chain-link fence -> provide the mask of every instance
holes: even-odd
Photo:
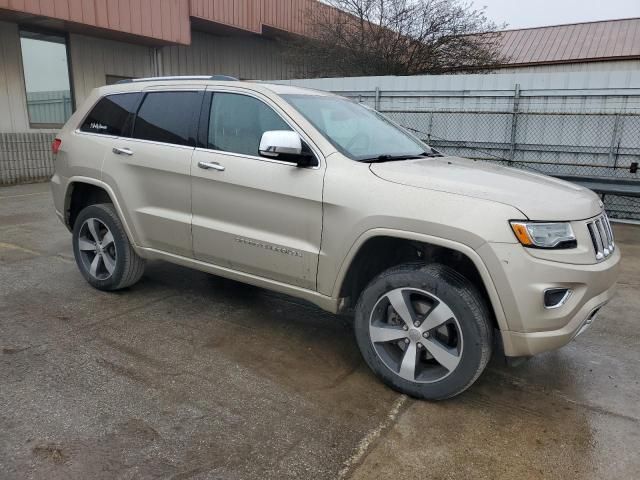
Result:
[[[611,218],[640,220],[640,78],[612,74],[607,77],[583,73],[550,75],[478,75],[407,77],[380,77],[289,81],[293,84],[332,91],[371,106],[406,128],[430,145],[444,153],[483,161],[487,161],[555,176],[588,186],[601,194]]]
[[[590,113],[505,112],[427,111],[382,111],[388,117],[411,131],[433,147],[447,154],[522,168],[579,182],[584,179],[591,188],[597,188],[611,217],[616,218],[640,220],[640,197],[615,195],[617,183],[597,181],[614,178],[625,185],[636,183],[640,190],[640,114]]]

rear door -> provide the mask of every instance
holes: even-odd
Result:
[[[191,182],[190,177],[191,159],[195,146],[195,135],[204,89],[184,87],[171,89],[153,87],[145,90],[138,106],[129,138],[119,137],[104,162],[103,178],[117,193],[135,231],[139,245],[183,256],[192,256],[191,224]]]
[[[268,99],[252,92],[236,90],[207,91],[200,125],[199,146],[194,153],[192,164],[193,249],[195,257],[203,261],[310,289],[315,289],[322,223],[322,196],[324,164],[316,150],[318,165],[311,168],[300,168],[291,163],[260,157],[258,147],[262,134],[269,130],[297,130],[296,126],[276,104]],[[206,164],[218,164],[216,168],[201,168]],[[302,131],[297,132],[310,144]]]

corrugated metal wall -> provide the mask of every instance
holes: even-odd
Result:
[[[72,75],[76,105],[80,105],[89,94],[93,88],[105,85],[106,81],[106,75],[112,75],[126,77],[142,77],[155,75],[153,48],[140,45],[72,34],[70,38],[70,51]]]
[[[337,15],[339,11],[316,0],[191,0],[191,16],[224,25],[261,34],[264,25],[281,30],[298,34],[304,34],[309,32],[312,24],[307,20],[314,12],[322,10],[331,15]]]
[[[28,1],[6,0],[0,0],[0,8],[81,24],[169,42],[188,44],[190,39],[189,0],[117,0],[113,1],[97,0],[32,0]]]
[[[522,99],[530,98],[531,108],[544,111],[607,113],[626,111],[640,111],[640,71],[608,71],[602,72],[552,73],[548,74],[527,73],[420,76],[384,76],[312,79],[294,79],[277,82],[329,91],[352,97],[359,97],[373,105],[377,88],[380,99],[378,106],[380,110],[445,110],[449,111],[464,110],[471,112],[477,111],[481,106],[483,111],[511,109],[515,87],[519,84]]]
[[[27,114],[25,90],[18,32],[18,28],[16,24],[0,22],[0,132],[23,132],[29,129]]]
[[[276,79],[289,78],[296,72],[288,65],[275,41],[257,36],[218,36],[201,32],[194,32],[192,46],[168,46],[161,49],[162,55],[163,73],[169,75],[226,74],[248,79]],[[107,75],[126,77],[156,76],[154,49],[146,46],[81,35],[71,34],[69,44],[73,85],[76,105],[80,105],[94,87],[105,85]],[[0,22],[0,132],[13,133],[33,131],[29,126],[18,29],[16,24]]]
[[[617,61],[595,62],[591,62],[564,64],[529,66],[501,68],[495,72],[500,74],[513,73],[547,73],[570,72],[600,72],[623,71],[640,71],[640,60],[615,60]]]
[[[27,94],[27,106],[30,118],[33,123],[44,124],[63,124],[71,115],[73,111],[73,104],[70,90],[55,90],[57,91],[34,92]]]
[[[20,47],[19,32],[16,24],[0,22],[0,184],[44,180],[51,175],[53,165],[49,146],[55,130],[30,129],[27,113],[29,108],[43,124],[45,118],[53,122],[61,122],[65,107],[70,106],[57,94],[39,92],[30,95],[31,105],[27,106]],[[230,36],[218,36],[202,32],[193,32],[193,43],[190,47],[183,46],[161,47],[163,73],[169,75],[210,74],[226,74],[248,79],[266,79],[287,78],[294,74],[293,69],[288,66],[275,41],[254,35]],[[105,85],[107,75],[122,77],[156,76],[155,53],[152,47],[81,35],[71,34],[69,44],[71,63],[71,74],[76,105],[80,105],[93,88]]]
[[[223,74],[235,76],[244,79],[275,79],[290,78],[294,73],[293,67],[289,66],[276,42],[262,37],[254,36],[219,36],[201,32],[193,32],[191,46],[171,46],[162,48],[163,75],[190,75]]]
[[[79,105],[94,88],[105,84],[106,75],[113,75],[130,77],[155,75],[153,49],[149,47],[127,43],[72,34],[69,45],[72,74],[76,104]],[[27,104],[23,72],[18,28],[16,24],[0,22],[0,133],[19,133],[33,131],[29,125]]]

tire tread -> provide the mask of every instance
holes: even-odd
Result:
[[[376,276],[363,291],[357,303],[356,312],[362,311],[366,291],[373,286],[386,281],[389,277],[417,272],[423,272],[440,281],[444,287],[455,290],[456,295],[460,296],[475,318],[481,320],[475,323],[479,329],[480,358],[473,373],[465,384],[445,395],[428,396],[424,395],[417,395],[410,392],[403,392],[415,396],[436,400],[443,400],[454,397],[468,389],[479,377],[486,367],[492,355],[493,339],[493,329],[489,320],[490,316],[489,308],[475,286],[464,276],[446,265],[437,263],[427,264],[420,262],[411,262],[392,267]],[[399,388],[395,385],[390,385],[394,388]]]
[[[131,286],[138,282],[144,273],[146,261],[136,253],[127,236],[121,221],[113,204],[110,203],[92,204],[85,208],[91,208],[98,209],[106,216],[108,216],[115,226],[121,231],[117,232],[124,237],[124,249],[120,253],[123,259],[123,272],[118,282],[108,286],[99,286],[91,283],[98,288],[111,291],[120,290]],[[80,212],[79,219],[82,215],[84,210]]]

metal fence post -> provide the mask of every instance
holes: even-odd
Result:
[[[516,139],[518,118],[520,98],[520,83],[515,85],[514,95],[511,130],[510,143],[509,164],[513,163],[515,155],[516,145]]]
[[[377,87],[375,89],[375,94],[374,109],[377,111],[381,110],[380,109],[380,89],[381,88]]]
[[[609,166],[617,167],[618,154],[617,154],[619,147],[619,136],[620,122],[621,118],[620,114],[616,114],[613,127],[612,136],[609,152]]]

